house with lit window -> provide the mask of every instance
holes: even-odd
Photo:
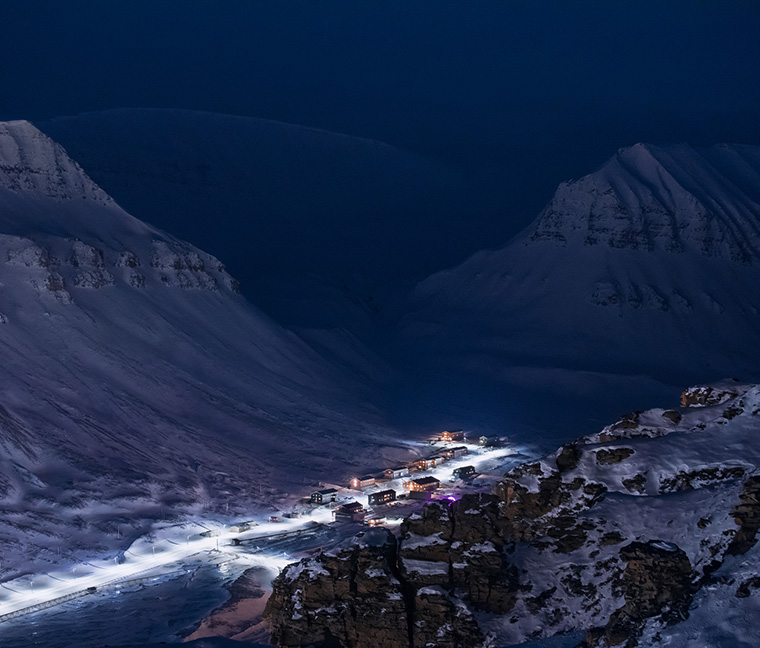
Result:
[[[311,504],[319,505],[333,502],[335,501],[338,490],[333,488],[329,488],[312,492],[309,500]]]
[[[464,431],[460,430],[456,430],[452,431],[444,431],[441,436],[441,440],[445,442],[449,442],[464,441],[465,437]]]
[[[356,489],[361,489],[370,486],[375,485],[376,481],[375,477],[371,475],[367,475],[359,478],[355,478],[351,480],[351,488]]]
[[[468,454],[469,450],[466,446],[455,446],[457,447],[448,448],[440,452],[441,455],[446,457],[449,459],[453,459]]]
[[[384,475],[385,479],[389,480],[401,478],[409,475],[409,468],[405,466],[384,470]]]
[[[422,471],[431,469],[435,467],[439,461],[439,457],[434,456],[417,460],[409,464],[410,469],[418,471]]]
[[[475,466],[469,465],[456,468],[453,472],[453,477],[456,479],[470,479],[476,475]]]
[[[380,505],[389,503],[396,500],[397,495],[395,490],[391,489],[385,490],[369,494],[368,497],[368,503],[370,506],[375,505]]]
[[[495,447],[499,446],[501,441],[499,436],[484,436],[479,437],[479,445],[483,447]]]
[[[340,506],[333,511],[333,515],[336,521],[362,521],[366,515],[366,511],[362,505],[358,502],[354,501]]]
[[[436,490],[440,486],[440,482],[437,478],[430,476],[407,481],[403,483],[404,488],[410,492],[420,492]]]

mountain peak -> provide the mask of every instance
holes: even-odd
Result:
[[[653,252],[659,250],[678,253],[693,249],[707,256],[722,257],[733,261],[748,262],[760,259],[760,197],[754,187],[760,186],[760,155],[745,147],[724,145],[705,150],[698,150],[685,145],[661,146],[639,143],[631,147],[621,149],[598,170],[576,181],[563,183],[538,219],[529,235],[530,242],[551,242],[561,245],[605,246]]]
[[[54,142],[29,122],[24,120],[0,122],[0,188],[16,193],[28,192],[56,200],[83,199],[93,200],[102,203],[112,202],[111,198],[88,177],[77,163],[70,158],[62,147]]]

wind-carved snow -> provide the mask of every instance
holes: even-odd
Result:
[[[133,218],[102,192],[58,146],[26,122],[0,123],[0,353],[0,384],[0,545],[3,555],[0,578],[10,577],[16,569],[43,570],[61,548],[73,552],[118,546],[129,530],[143,532],[146,519],[217,510],[232,514],[272,507],[287,493],[303,489],[310,480],[339,479],[374,453],[383,439],[375,411],[349,396],[350,379],[292,334],[276,325],[237,293],[237,284],[217,258]]]

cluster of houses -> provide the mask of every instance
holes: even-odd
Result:
[[[465,433],[461,430],[456,430],[454,431],[444,431],[441,435],[441,440],[445,442],[465,441]],[[485,447],[496,447],[501,445],[501,437],[497,436],[489,436],[485,435],[478,438],[478,445]]]
[[[429,457],[416,460],[406,465],[384,470],[381,477],[377,475],[366,475],[351,479],[350,487],[355,490],[361,490],[388,481],[411,477],[402,484],[410,499],[426,499],[431,491],[437,490],[440,486],[440,482],[437,478],[430,476],[411,478],[412,473],[431,469],[453,459],[461,457],[469,453],[469,447],[462,445],[442,449]],[[335,508],[333,514],[336,519],[358,521],[364,518],[366,511],[359,502],[351,502]],[[388,504],[396,500],[399,494],[393,489],[387,489],[367,494],[368,506]],[[327,488],[312,492],[309,500],[314,506],[335,503],[338,489]],[[465,433],[461,430],[442,432],[440,439],[445,442],[465,442]],[[469,479],[477,475],[472,465],[457,468],[452,472],[455,479]],[[477,444],[484,447],[492,447],[500,444],[500,438],[481,436]]]

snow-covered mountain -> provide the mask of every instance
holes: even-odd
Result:
[[[457,172],[436,161],[374,140],[263,119],[178,110],[122,109],[63,117],[39,124],[41,130],[63,145],[88,174],[133,215],[222,256],[234,275],[241,281],[243,293],[255,300],[256,304],[288,326],[321,327],[349,326],[354,332],[368,326],[376,315],[380,286],[402,278],[416,281],[488,244],[483,231],[470,226],[470,216],[477,207],[479,193]]]
[[[369,402],[368,375],[347,372],[340,363],[331,363],[254,307],[238,293],[237,284],[216,258],[130,216],[93,182],[64,150],[26,121],[0,123],[0,386],[0,540],[6,569],[18,553],[44,560],[52,548],[76,548],[79,541],[92,542],[93,533],[116,533],[117,523],[160,513],[168,515],[195,507],[238,510],[274,502],[278,493],[297,491],[310,479],[344,476],[380,443],[378,417]]]
[[[416,287],[401,332],[405,356],[424,349],[414,360],[438,373],[465,373],[498,384],[523,388],[532,384],[543,393],[566,393],[569,398],[604,399],[608,393],[620,408],[622,393],[634,404],[643,405],[671,385],[717,379],[723,376],[757,377],[760,354],[760,148],[725,144],[701,151],[687,146],[638,145],[620,151],[597,171],[577,181],[562,184],[541,214],[525,231],[502,249],[480,252],[453,269],[433,275]],[[509,392],[496,390],[499,398],[509,398]]]

